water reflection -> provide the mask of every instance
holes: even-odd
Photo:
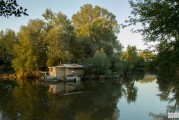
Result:
[[[0,93],[1,91],[0,96],[0,108],[1,114],[0,116],[5,119],[8,119],[8,115],[7,117],[8,114],[12,116],[15,115],[14,111],[15,111],[14,107],[14,103],[12,93],[13,95],[13,90],[17,84],[16,83],[15,81],[11,81],[5,80],[7,81],[1,81],[0,79]]]
[[[144,78],[145,74],[144,72],[137,72],[133,74],[128,74],[124,77],[122,82],[123,88],[123,92],[128,104],[129,104],[136,101],[137,97],[137,90],[138,90],[136,86],[135,85],[135,81],[142,80]]]
[[[71,83],[45,84],[39,84],[38,81],[18,80],[19,81],[5,80],[0,80],[0,119],[7,120],[12,120],[16,119],[25,120],[87,120],[105,120],[103,119],[112,120],[127,119],[128,114],[131,115],[133,120],[145,119],[145,120],[153,118],[154,119],[162,118],[164,120],[167,114],[160,109],[159,107],[163,106],[166,101],[168,106],[164,107],[166,111],[178,111],[179,93],[179,86],[175,83],[171,83],[169,79],[165,80],[159,76],[157,77],[158,81],[156,85],[156,78],[154,75],[141,73],[143,74],[135,73],[137,74],[130,74],[122,79],[118,80],[88,81],[79,83],[81,84]],[[151,106],[151,101],[157,103],[153,106]],[[153,109],[161,110],[157,112]],[[141,111],[139,110],[144,109]]]
[[[159,86],[159,92],[161,92],[157,95],[159,96],[161,101],[165,101],[169,103],[168,104],[166,108],[166,113],[164,113],[156,114],[151,112],[150,115],[154,120],[168,120],[168,112],[173,113],[179,113],[179,83],[178,79],[179,81],[179,76],[177,76],[173,74],[165,74],[159,73],[157,77],[157,82]]]
[[[116,120],[119,118],[119,111],[116,104],[121,95],[120,87],[120,83],[112,82],[114,81],[100,82],[86,82],[82,84],[64,83],[49,85],[34,84],[33,82],[21,81],[17,82],[13,81],[0,81],[0,88],[1,92],[0,97],[0,111],[2,111],[2,119],[9,120],[14,119],[18,117],[23,120],[34,120],[38,119],[49,120],[80,120],[101,120],[105,119]],[[63,95],[67,93],[77,92],[83,90],[83,94],[75,94]]]
[[[66,83],[62,82],[62,83],[55,84],[51,84],[50,83],[48,92],[52,93],[57,94],[57,93],[65,95],[75,94],[82,93],[82,85],[74,83],[75,82],[70,82]]]
[[[144,84],[147,83],[151,83],[156,80],[156,75],[152,74],[145,74],[144,78],[140,80],[137,81]]]

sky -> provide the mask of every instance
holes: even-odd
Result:
[[[86,4],[91,4],[95,7],[97,5],[106,9],[110,12],[111,12],[115,15],[118,22],[120,24],[124,23],[127,18],[131,15],[131,9],[128,0],[17,0],[17,3],[24,8],[27,8],[27,12],[30,16],[24,16],[18,17],[10,16],[9,18],[1,17],[0,18],[0,30],[12,29],[17,33],[22,25],[27,25],[28,21],[31,19],[37,19],[35,18],[43,19],[42,15],[47,8],[50,8],[53,12],[57,13],[59,11],[68,16],[69,19],[71,19],[72,15],[76,13],[80,10],[80,7]],[[118,39],[125,49],[130,43],[130,45],[134,45],[139,49],[145,49],[146,47],[142,41],[142,36],[138,33],[132,33],[130,29],[139,27],[141,26],[134,26],[132,27],[128,27],[124,29],[120,28],[120,32],[118,35]]]

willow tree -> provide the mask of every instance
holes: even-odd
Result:
[[[113,54],[114,49],[116,50],[120,50],[120,45],[117,40],[117,36],[116,36],[119,31],[119,26],[116,19],[114,14],[113,14],[107,10],[98,6],[93,7],[92,5],[88,4],[83,6],[82,6],[79,12],[78,12],[72,16],[72,20],[75,30],[76,38],[74,42],[76,45],[73,50],[73,54],[78,55],[76,56],[77,60],[79,58],[81,58],[82,61],[89,57],[92,57],[98,49],[99,49],[103,48],[105,53],[109,56]]]
[[[44,65],[45,56],[44,37],[44,22],[41,20],[37,19],[35,20],[30,20],[27,26],[22,26],[20,31],[18,34],[18,43],[14,45],[15,59],[12,61],[13,67],[16,72],[18,76],[23,77],[31,76],[39,74],[38,73],[39,68]]]
[[[129,20],[126,21],[130,24],[128,25],[134,24],[132,25],[138,24],[138,23],[143,25],[143,28],[136,31],[140,32],[144,37],[144,41],[149,42],[154,41],[158,41],[159,43],[158,47],[157,47],[159,54],[158,53],[159,60],[158,58],[159,61],[160,59],[159,64],[163,64],[158,66],[160,67],[161,65],[164,69],[163,65],[168,64],[172,64],[165,68],[165,69],[169,71],[174,68],[175,70],[179,69],[179,61],[178,63],[179,56],[178,52],[179,40],[179,4],[178,0],[143,0],[145,1],[137,0],[129,0],[132,10],[132,15]]]
[[[65,15],[60,12],[56,13],[58,14],[52,12],[50,9],[47,9],[43,15],[46,21],[46,26],[47,35],[45,39],[47,44],[47,58],[48,56],[47,62],[47,66],[56,65],[60,64],[61,63],[69,62],[71,57],[70,46],[70,44],[72,40],[74,37],[73,30],[73,26],[71,25],[71,21]]]

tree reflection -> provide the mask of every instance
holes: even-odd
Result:
[[[46,91],[47,91],[48,87],[43,86],[43,88],[41,85],[37,85],[30,81],[26,80],[19,80],[18,82],[18,86],[15,87],[13,91],[13,94],[14,100],[16,104],[16,108],[21,115],[22,116],[20,116],[22,120],[32,120],[43,118],[43,115],[46,114],[48,114],[44,110],[48,109],[48,104],[47,93],[43,92]],[[21,82],[22,81],[24,82]]]
[[[150,113],[149,116],[150,116],[155,120],[168,120],[168,118],[166,114],[161,114],[163,113],[157,114]]]
[[[123,84],[124,88],[123,90],[125,91],[123,91],[125,95],[126,99],[128,103],[135,102],[137,98],[137,87],[135,85],[135,81],[141,80],[143,79],[145,74],[143,73],[145,72],[137,72],[133,74],[129,74],[123,78]]]
[[[179,81],[179,76],[169,75],[168,76],[164,75],[161,76],[160,74],[157,79],[158,79],[158,81],[160,93],[159,95],[161,100],[164,100],[169,102],[169,104],[172,103],[174,104],[173,107],[168,107],[171,109],[168,109],[168,111],[173,112],[178,112],[179,110],[179,84],[178,79]]]
[[[117,107],[117,103],[119,99],[122,95],[121,88],[121,83],[112,81],[102,82],[89,82],[83,83],[84,88],[81,94],[66,95],[58,94],[53,94],[48,92],[49,86],[42,85],[33,83],[34,82],[28,82],[28,80],[20,80],[16,82],[12,81],[4,81],[0,83],[0,89],[2,93],[0,99],[0,111],[2,111],[2,119],[15,119],[19,115],[20,119],[25,120],[34,120],[38,119],[49,120],[57,119],[62,120],[66,119],[69,120],[91,120],[91,119],[95,120],[104,119],[117,120],[119,117],[119,111]],[[7,85],[11,89],[7,89]]]
[[[15,104],[14,99],[12,95],[13,94],[13,90],[17,84],[15,81],[5,80],[1,81],[3,80],[0,80],[0,93],[1,91],[0,96],[0,109],[2,116],[2,118],[7,119],[13,119],[16,114]]]
[[[65,83],[59,83],[63,85],[58,86],[61,87],[65,86],[65,89],[69,90],[63,90],[63,94],[58,91],[51,93],[49,84],[39,84],[35,81],[30,80],[4,81],[0,81],[0,91],[2,92],[0,95],[0,110],[2,113],[2,119],[14,119],[18,117],[22,120],[35,120],[39,119],[48,120],[56,120],[54,119],[63,120],[101,120],[105,119],[112,120],[118,120],[120,116],[120,111],[117,106],[117,104],[122,96],[126,96],[126,100],[130,103],[136,101],[137,93],[137,89],[135,85],[136,76],[128,76],[122,80],[109,80],[98,82],[100,81],[89,81],[83,82],[72,88],[71,88]],[[74,92],[72,91],[78,92],[78,90],[83,91],[78,94],[64,94],[64,92]],[[55,89],[55,85],[51,85],[54,87]],[[77,89],[74,87],[78,87]]]
[[[166,111],[166,113],[161,113],[157,115],[157,114],[150,113],[150,115],[148,116],[150,116],[155,120],[168,120],[168,112],[175,113],[175,112],[178,113],[179,111],[179,84],[178,79],[179,81],[179,76],[177,76],[173,74],[165,74],[159,73],[157,78],[157,82],[159,86],[159,91],[161,92],[157,95],[159,96],[161,101],[168,101],[168,105]]]

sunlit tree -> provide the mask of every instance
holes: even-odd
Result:
[[[14,58],[14,51],[13,47],[15,43],[16,45],[17,41],[17,38],[15,32],[13,30],[7,29],[4,33],[4,31],[1,32],[0,37],[0,60],[2,67],[3,65],[4,70],[10,70],[11,64],[11,62]]]
[[[47,9],[43,15],[46,21],[46,26],[47,35],[45,38],[45,39],[47,46],[47,55],[48,57],[47,62],[47,66],[56,65],[67,62],[66,63],[70,61],[72,55],[71,54],[71,44],[73,37],[74,39],[73,26],[71,25],[71,21],[65,15],[60,12],[56,13],[58,14],[52,12],[50,9]]]
[[[18,76],[29,76],[36,75],[38,74],[38,70],[40,70],[40,67],[44,65],[44,62],[42,61],[46,60],[45,52],[47,52],[43,49],[45,48],[44,45],[44,23],[42,20],[37,19],[35,20],[30,20],[27,26],[25,26],[21,27],[21,29],[18,35],[18,43],[14,45],[15,59],[12,61],[13,67],[16,72]]]
[[[137,50],[135,46],[132,46],[128,45],[127,50],[122,53],[123,62],[124,70],[123,69],[124,73],[131,71],[130,72],[134,69],[138,67],[143,67],[139,65],[143,65],[143,61],[144,62],[142,58],[137,55]]]
[[[119,42],[117,41],[117,37],[116,35],[119,31],[119,26],[115,17],[112,13],[105,9],[98,6],[93,7],[93,6],[89,4],[85,4],[87,5],[82,6],[79,12],[78,12],[72,16],[72,20],[75,30],[76,37],[75,42],[77,44],[73,50],[74,54],[78,56],[75,57],[78,58],[79,53],[82,53],[83,56],[79,56],[82,60],[92,56],[95,54],[96,50],[103,48],[105,53],[108,55],[106,56],[112,56],[114,50],[121,50],[121,46]]]

